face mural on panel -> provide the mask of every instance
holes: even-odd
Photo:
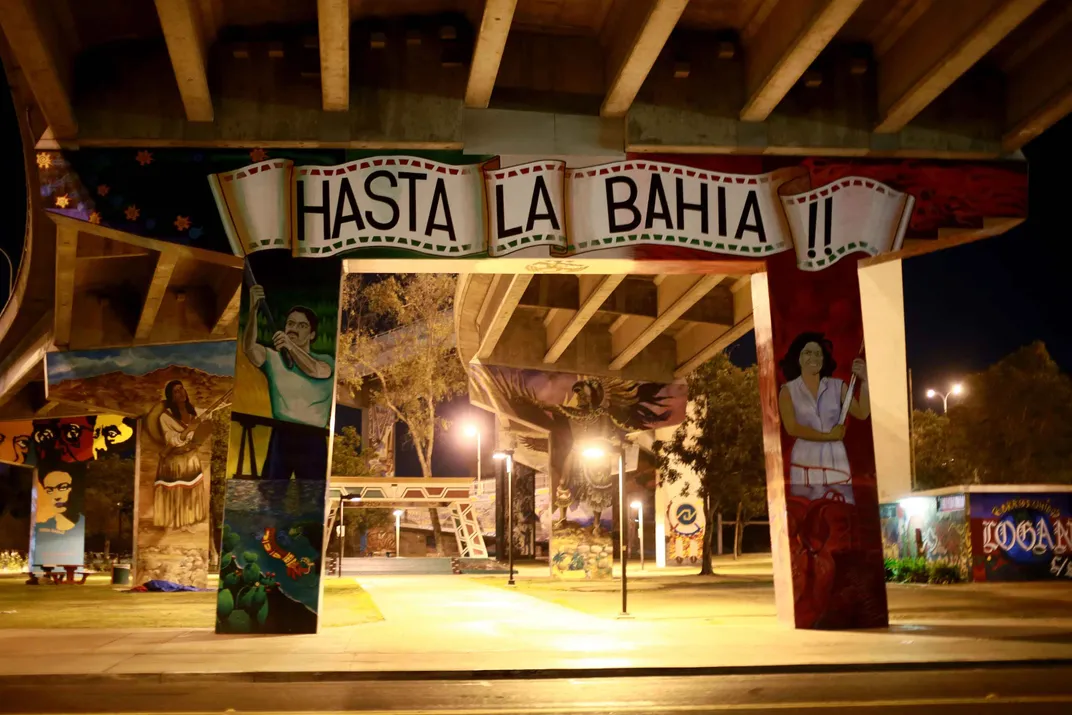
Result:
[[[231,401],[234,366],[234,341],[212,342],[48,354],[47,365],[50,399],[120,410],[138,415],[141,427],[138,440],[139,468],[135,491],[135,580],[165,580],[202,588],[206,586],[210,544],[209,503],[213,420],[225,415]],[[103,415],[97,418],[97,433],[94,449],[105,449],[130,428]]]

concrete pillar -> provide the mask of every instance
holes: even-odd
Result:
[[[912,490],[909,396],[907,378],[902,262],[898,259],[859,269],[860,294],[865,338],[868,349],[867,364],[872,404],[872,426],[875,438],[875,460],[880,503],[890,503]]]
[[[334,260],[300,261],[285,251],[262,251],[247,257],[247,282],[242,296],[229,454],[230,478],[227,483],[216,630],[220,633],[315,633],[318,629],[322,584],[330,445],[334,410],[336,337],[339,309],[340,262]],[[263,290],[264,301],[258,306],[251,303],[250,274]],[[277,347],[280,331],[290,342]]]
[[[837,629],[885,627],[888,620],[871,420],[865,408],[868,382],[859,380],[853,389],[858,403],[846,420],[842,439],[836,438],[843,391],[850,382],[854,359],[863,358],[863,330],[856,253],[816,272],[798,270],[794,255],[787,253],[768,259],[767,272],[753,276],[752,290],[762,406],[776,600],[778,618],[801,628]],[[817,398],[808,386],[813,375],[817,380]]]

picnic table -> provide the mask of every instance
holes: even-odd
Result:
[[[39,581],[35,573],[36,569],[41,571],[46,582],[52,585],[60,585],[65,583],[69,585],[81,585],[85,583],[87,576],[94,572],[81,564],[76,565],[36,565],[31,569],[29,583],[31,585],[38,585]]]

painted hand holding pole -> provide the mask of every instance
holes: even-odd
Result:
[[[855,386],[857,381],[857,377],[854,372],[850,379],[844,402],[842,406],[838,424],[843,425],[845,424],[853,398]],[[864,356],[864,343],[861,343],[859,355]]]
[[[274,334],[279,331],[265,299],[258,303],[257,310],[263,314],[265,318],[271,333]],[[244,278],[248,288],[258,285],[254,276],[248,260],[244,263]],[[293,367],[294,361],[288,349],[284,348],[280,350],[280,356],[288,370]]]

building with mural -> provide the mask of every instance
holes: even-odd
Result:
[[[406,487],[395,469],[392,420],[358,390],[340,391],[354,356],[347,352],[346,280],[355,275],[453,275],[452,340],[472,405],[495,415],[494,449],[511,450],[520,498],[510,542],[533,545],[545,533],[551,574],[565,579],[610,577],[627,498],[642,498],[656,514],[663,561],[690,561],[706,528],[693,491],[656,490],[651,444],[687,414],[686,376],[751,330],[757,345],[777,611],[799,629],[887,626],[881,505],[906,492],[909,454],[901,260],[1008,231],[1027,215],[1027,167],[1018,149],[1064,113],[1069,63],[1048,62],[1056,34],[1029,43],[1011,28],[1046,26],[1060,3],[966,3],[954,18],[939,7],[902,17],[866,2],[825,3],[835,10],[753,3],[652,2],[657,11],[622,12],[623,3],[573,3],[578,32],[553,32],[561,14],[495,1],[464,12],[445,2],[401,18],[394,2],[351,11],[352,3],[250,3],[241,16],[221,2],[155,3],[119,19],[117,8],[67,4],[57,18],[22,0],[4,5],[2,54],[19,110],[31,206],[20,273],[0,326],[0,460],[34,470],[34,560],[77,561],[78,499],[87,464],[114,450],[135,455],[134,576],[206,584],[214,550],[219,561],[218,633],[316,632],[319,623],[327,537],[345,490],[452,511],[460,552],[486,557],[472,497],[428,481]],[[1034,530],[1037,550],[1043,527],[1018,513],[1040,513],[1053,540],[1064,533],[1067,505],[1017,507],[981,501],[970,528],[999,547]],[[331,447],[339,406],[358,410],[374,473],[332,480]],[[211,509],[212,452],[225,457],[225,504],[220,524]],[[969,71],[983,56],[1003,69],[1004,92]],[[93,72],[74,72],[79,51],[96,53]],[[940,24],[950,34],[948,47],[927,32]],[[994,5],[1009,6],[998,24],[987,18]]]
[[[893,504],[883,505],[884,545],[888,555],[895,557],[924,557],[929,561],[946,563],[956,567],[964,580],[979,581],[1028,581],[1072,579],[1072,489],[1067,485],[974,485],[917,492]]]

